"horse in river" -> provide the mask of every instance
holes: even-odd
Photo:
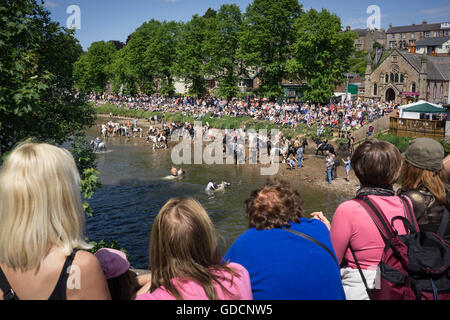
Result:
[[[158,149],[167,149],[168,147],[167,139],[165,135],[160,134],[156,135],[158,136],[150,135],[147,137],[147,141],[152,141],[153,143],[153,150]]]
[[[107,150],[106,144],[104,142],[96,143],[95,140],[92,140],[90,144],[93,148],[93,151],[96,152],[106,152]]]

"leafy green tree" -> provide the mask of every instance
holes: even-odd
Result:
[[[282,95],[281,83],[286,73],[286,63],[291,56],[290,45],[294,43],[296,34],[295,25],[295,21],[303,14],[302,7],[297,0],[255,0],[248,6],[244,17],[241,38],[240,55],[248,67],[259,67],[258,77],[261,81],[259,90],[259,94],[273,100]]]
[[[339,17],[324,9],[320,12],[312,9],[305,14],[298,18],[295,24],[296,35],[295,40],[292,46],[293,57],[288,64],[288,69],[292,75],[296,78],[306,82],[306,89],[304,93],[304,99],[308,101],[314,102],[327,103],[332,96],[336,85],[343,82],[345,78],[344,73],[348,71],[350,66],[350,58],[354,52],[354,40],[357,33],[349,32],[342,32],[342,25]]]
[[[88,92],[102,93],[105,91],[110,78],[108,71],[109,65],[112,63],[114,55],[116,52],[116,47],[114,43],[110,42],[99,41],[91,44],[87,52],[83,53],[79,60],[74,64],[76,83],[77,87],[82,90]]]
[[[211,54],[212,50],[210,47],[211,41],[207,41],[213,36],[216,25],[216,18],[204,18],[194,14],[191,20],[182,26],[178,43],[176,49],[177,55],[175,64],[173,68],[175,75],[185,80],[190,86],[190,94],[194,96],[203,96],[206,91],[205,77],[209,76],[208,71],[206,66],[211,59]]]
[[[218,96],[225,97],[230,100],[238,94],[238,85],[240,78],[239,76],[243,67],[238,55],[240,35],[242,24],[242,14],[239,7],[234,5],[222,5],[216,16],[216,21],[217,27],[212,35],[208,40],[211,43],[207,46],[211,51],[211,59],[206,67],[208,73],[215,76],[218,80]]]
[[[147,43],[147,48],[145,52],[143,62],[145,70],[153,70],[155,77],[160,80],[160,88],[159,93],[162,95],[173,96],[175,92],[174,83],[173,67],[176,60],[176,48],[181,28],[181,24],[173,21],[167,22],[165,21],[156,27],[153,33],[153,37],[151,37]]]
[[[30,137],[36,140],[57,143],[62,143],[75,132],[82,130],[84,126],[94,124],[94,109],[85,102],[83,93],[78,92],[74,89],[73,66],[81,54],[82,49],[72,32],[50,19],[50,13],[34,0],[15,1],[11,0],[0,1],[0,138],[0,150],[7,153],[18,142]]]

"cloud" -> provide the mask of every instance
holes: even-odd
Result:
[[[45,4],[44,2],[45,6],[46,6],[50,8],[54,8],[58,6],[58,3],[57,2],[53,2],[49,0],[45,0]]]

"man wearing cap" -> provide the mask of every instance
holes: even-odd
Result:
[[[406,151],[403,155],[404,160],[404,164],[402,172],[400,193],[405,195],[410,198],[413,204],[415,215],[421,231],[429,232],[433,232],[437,234],[446,241],[450,243],[449,194],[447,184],[447,180],[443,163],[445,154],[443,146],[438,142],[432,139],[426,138],[419,138],[410,142]]]

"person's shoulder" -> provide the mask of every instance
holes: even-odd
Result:
[[[77,266],[81,269],[84,270],[101,269],[101,266],[99,261],[95,256],[95,255],[87,251],[83,250],[78,250],[76,253],[73,263],[73,264]]]

